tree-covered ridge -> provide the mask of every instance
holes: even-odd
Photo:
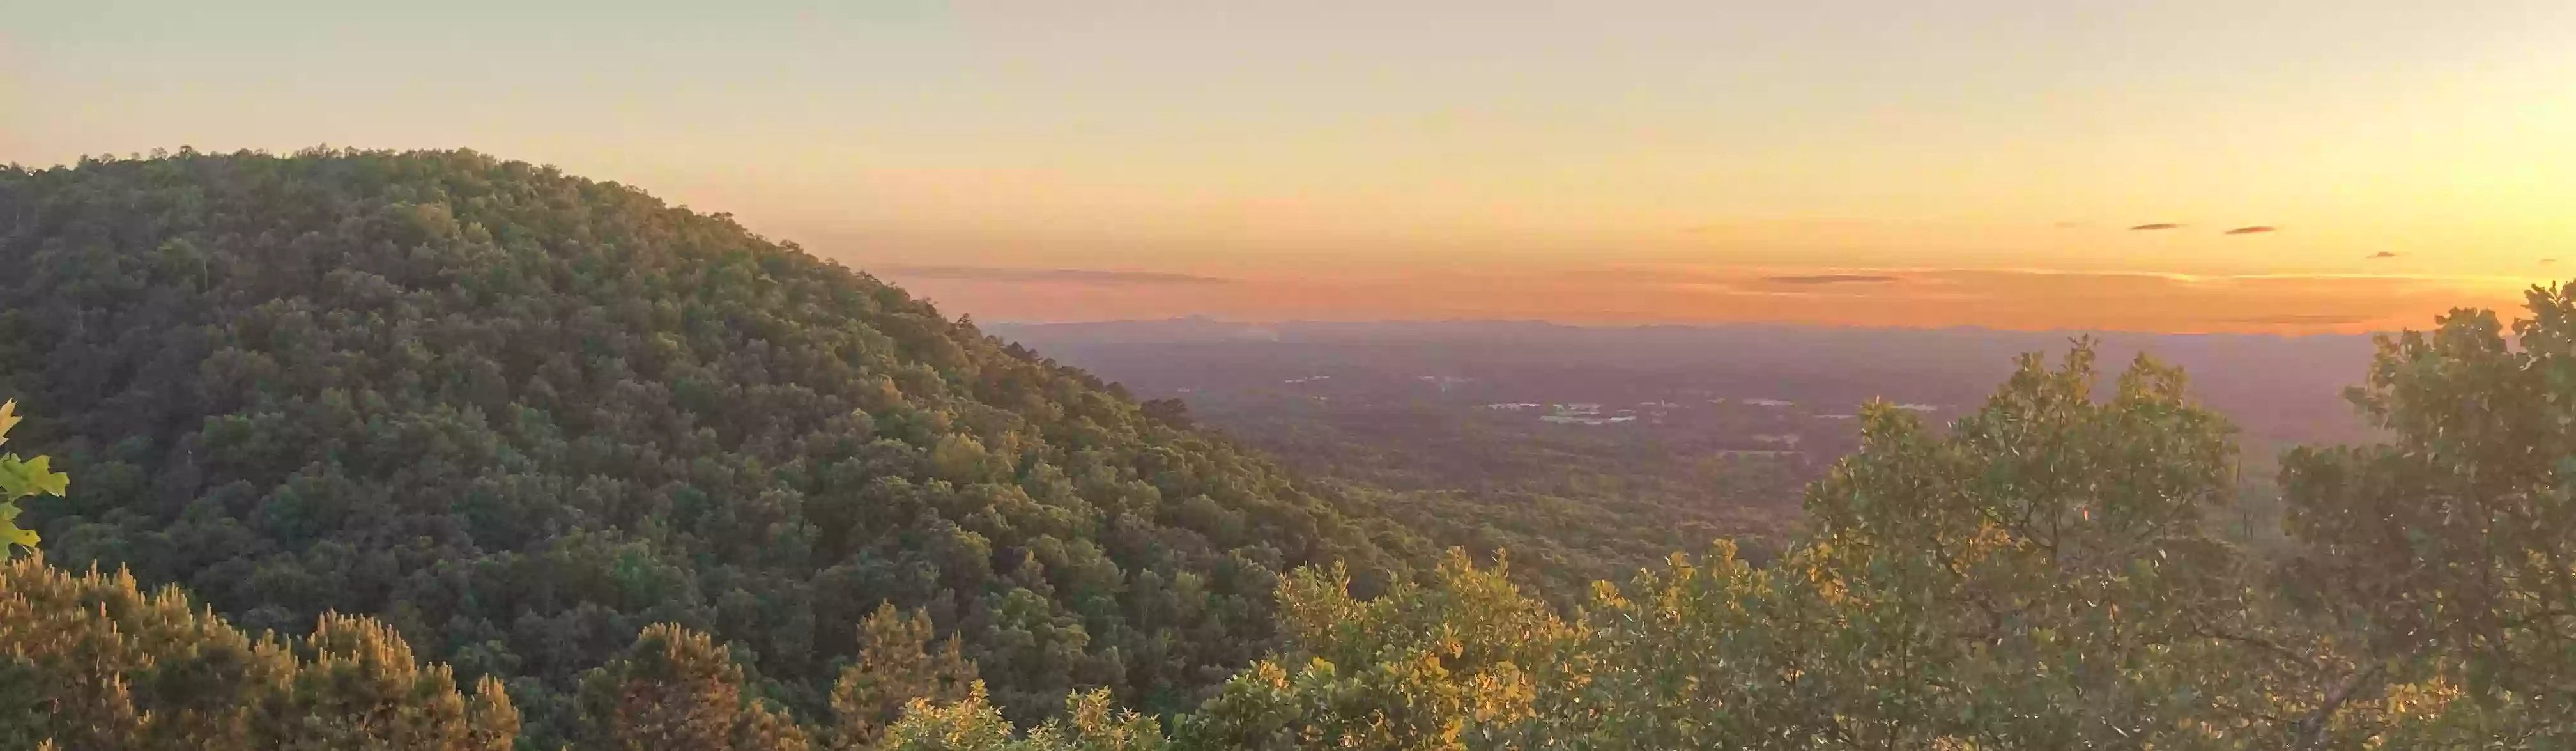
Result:
[[[1066,690],[1103,685],[1139,707],[1180,708],[1274,645],[1271,590],[1284,570],[1341,559],[1378,572],[1398,569],[1362,526],[1250,455],[1144,413],[1115,387],[998,342],[873,279],[629,188],[466,152],[314,151],[285,156],[182,154],[0,173],[0,340],[0,390],[38,414],[19,431],[44,442],[79,481],[65,497],[26,504],[53,561],[130,568],[143,582],[180,583],[247,629],[303,633],[326,611],[373,614],[466,680],[503,678],[539,740],[572,732],[578,675],[617,656],[652,622],[679,623],[735,646],[748,689],[808,717],[825,717],[838,666],[858,656],[861,623],[884,603],[923,609],[938,632],[958,634],[997,703],[1024,718],[1058,709]]]

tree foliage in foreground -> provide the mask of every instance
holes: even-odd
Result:
[[[24,499],[36,495],[62,496],[68,488],[68,478],[66,474],[50,471],[50,457],[38,456],[33,459],[22,459],[14,453],[0,454],[0,555],[20,549],[33,550],[40,541],[39,533],[19,526],[17,520],[24,510],[19,504]],[[8,431],[23,419],[15,413],[15,400],[0,401],[0,444],[6,444]]]
[[[2576,315],[2565,290],[2536,291],[2517,348],[2504,344],[2488,312],[2458,312],[2432,333],[2391,339],[2357,401],[2398,439],[2390,445],[2297,452],[2283,469],[2297,556],[2282,565],[2235,549],[2203,518],[2235,499],[2231,428],[2187,400],[2181,373],[2141,359],[2097,402],[2090,347],[2079,346],[2055,369],[2031,358],[1983,408],[1937,435],[1899,409],[1869,408],[1862,447],[1807,496],[1816,531],[1766,567],[1746,564],[1727,543],[1696,559],[1679,556],[1622,587],[1599,583],[1587,605],[1560,614],[1514,586],[1504,569],[1453,556],[1432,586],[1403,586],[1377,598],[1352,597],[1345,577],[1309,568],[1280,589],[1291,648],[1248,669],[1196,713],[1175,718],[1169,740],[1181,748],[1560,749],[2534,748],[2576,742],[2576,651],[2566,648],[2570,486],[2576,477],[2562,404],[2576,397]],[[940,748],[1001,748],[1006,735],[987,734]]]
[[[36,554],[0,564],[0,691],[8,711],[0,714],[0,746],[31,749],[48,740],[58,749],[322,749],[367,748],[501,751],[514,747],[521,721],[499,681],[486,677],[464,692],[446,665],[419,665],[407,643],[382,624],[362,617],[324,615],[306,639],[247,636],[171,587],[147,595],[129,574],[65,573]]]
[[[2528,292],[2528,316],[2506,328],[2491,310],[2458,310],[2431,330],[2382,339],[2379,357],[2352,397],[2367,417],[2396,437],[2383,445],[2297,449],[2285,457],[2283,474],[2288,531],[2311,544],[2296,565],[2304,596],[2338,606],[2353,626],[2352,638],[2380,659],[2335,689],[2343,695],[2368,696],[2384,686],[2444,707],[2459,721],[2408,726],[2410,742],[2460,744],[2483,738],[2576,737],[2576,461],[2576,286]],[[2530,718],[2549,718],[2536,730]]]

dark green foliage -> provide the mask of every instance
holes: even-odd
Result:
[[[2439,696],[2469,720],[2417,739],[2426,743],[2464,738],[2576,738],[2576,579],[2576,286],[2530,289],[2526,317],[2508,327],[2490,310],[2459,310],[2439,320],[2434,330],[2384,338],[2366,384],[2349,393],[2364,415],[2395,438],[2384,444],[2292,451],[2284,459],[2283,492],[2289,534],[2311,543],[2292,564],[2300,592],[2359,627],[2357,637],[2384,657],[2380,663],[2351,676],[2352,694],[2367,697],[2385,685],[2430,684],[2465,693]],[[2531,717],[2550,717],[2558,723],[2539,733]]]
[[[542,747],[571,730],[575,677],[619,654],[648,623],[681,623],[740,651],[746,691],[779,701],[811,723],[826,715],[837,665],[857,656],[859,623],[885,603],[922,611],[982,667],[994,701],[1020,719],[1059,711],[1068,689],[1100,685],[1149,710],[1186,706],[1274,644],[1272,590],[1284,570],[1336,559],[1373,574],[1400,569],[1361,526],[1255,458],[1189,430],[1175,405],[1142,409],[1116,387],[998,342],[871,278],[628,188],[466,152],[308,152],[290,156],[181,154],[1,175],[0,392],[44,416],[26,425],[82,483],[28,508],[55,561],[130,567],[144,583],[180,583],[243,626],[301,633],[326,611],[374,614],[462,677],[506,680]]]

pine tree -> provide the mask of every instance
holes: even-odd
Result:
[[[864,748],[875,742],[886,726],[895,721],[907,705],[917,698],[943,704],[966,699],[977,673],[975,664],[963,656],[958,639],[946,639],[935,651],[931,648],[932,622],[925,611],[902,612],[886,602],[861,625],[859,660],[842,671],[830,697],[836,721],[836,747],[847,749]]]
[[[709,635],[664,622],[646,627],[624,656],[583,675],[580,698],[586,730],[582,748],[599,751],[670,751],[681,749],[716,751],[804,751],[812,746],[808,735],[792,716],[765,701],[744,697],[745,672]]]

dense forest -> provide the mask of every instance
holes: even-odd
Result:
[[[544,749],[1895,748],[2556,748],[2576,741],[2576,289],[2534,289],[2520,322],[2469,309],[2384,341],[2351,400],[2383,440],[2286,451],[2273,481],[2249,484],[2235,426],[2190,398],[2183,372],[2142,356],[2106,384],[2087,342],[2054,361],[2030,354],[1982,404],[1942,426],[1883,402],[1862,409],[1857,448],[1804,491],[1802,532],[1755,560],[1723,540],[1576,593],[1532,591],[1502,560],[1436,556],[1370,498],[1311,488],[1156,404],[977,333],[882,284],[629,189],[466,153],[311,152],[290,157],[183,154],[0,175],[0,395],[16,401],[0,418],[0,464],[0,515],[22,553],[0,570],[0,736],[15,747]],[[2252,507],[2277,518],[2264,545],[2235,530]]]
[[[1361,523],[1235,447],[1151,418],[1115,387],[990,338],[873,279],[629,188],[466,152],[313,152],[286,157],[189,153],[0,174],[0,392],[32,416],[18,429],[79,481],[65,497],[31,501],[24,518],[57,566],[129,570],[143,583],[178,583],[244,629],[304,633],[327,611],[373,614],[466,680],[501,677],[539,741],[568,732],[575,681],[657,622],[699,629],[735,649],[755,692],[803,712],[821,712],[838,666],[857,656],[859,623],[883,602],[925,611],[940,633],[957,634],[999,703],[1023,718],[1055,711],[1068,688],[1099,686],[1140,707],[1182,708],[1274,645],[1272,589],[1287,570],[1341,559],[1382,572],[1405,569]]]

